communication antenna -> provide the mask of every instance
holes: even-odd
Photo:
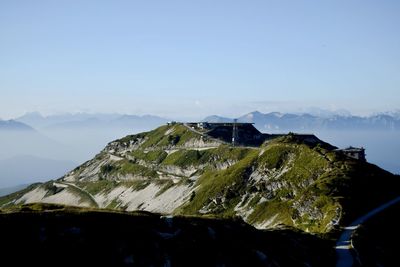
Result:
[[[235,119],[234,120],[233,124],[232,139],[232,146],[236,146],[238,143],[238,138],[239,140],[238,136],[237,121],[239,120]]]

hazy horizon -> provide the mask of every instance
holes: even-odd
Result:
[[[24,116],[38,115],[44,118],[59,116],[93,115],[106,115],[125,116],[123,115],[144,117],[145,116],[155,116],[167,119],[195,119],[200,120],[210,116],[218,116],[230,118],[235,118],[254,112],[260,112],[264,114],[272,113],[293,114],[308,114],[318,116],[333,116],[337,115],[344,116],[349,116],[368,117],[383,114],[387,114],[391,115],[396,114],[400,114],[400,109],[386,109],[371,111],[372,112],[356,113],[352,112],[348,109],[327,109],[322,107],[308,106],[310,107],[284,108],[278,109],[258,108],[252,109],[248,108],[244,108],[242,113],[237,111],[232,112],[208,113],[200,114],[189,116],[185,116],[185,114],[177,114],[174,116],[169,116],[165,114],[149,113],[135,113],[131,112],[126,113],[114,111],[108,112],[90,111],[86,110],[68,111],[67,110],[63,111],[48,113],[34,110],[18,113],[12,116],[4,117],[0,116],[0,120],[14,120]]]

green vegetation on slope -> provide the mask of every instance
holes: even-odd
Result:
[[[158,178],[158,175],[156,171],[152,169],[136,163],[130,160],[124,159],[123,160],[117,161],[112,164],[107,164],[102,166],[100,174],[105,177],[114,177],[118,178],[118,175],[124,175],[122,176],[130,175],[140,177],[154,178]]]
[[[165,151],[160,149],[158,150],[147,151],[141,150],[138,149],[131,152],[130,155],[134,157],[135,158],[143,160],[150,163],[157,164],[161,163],[168,155]]]
[[[199,139],[200,137],[199,135],[191,131],[184,126],[179,124],[172,126],[162,126],[152,131],[148,132],[146,136],[146,140],[141,146],[141,148],[156,147],[179,146],[184,145],[188,141],[192,139]],[[166,134],[168,130],[171,133]]]
[[[202,156],[200,151],[196,150],[190,150],[182,149],[171,154],[166,157],[162,164],[167,165],[173,165],[181,167],[187,167],[199,164],[199,160]]]
[[[177,166],[182,167],[205,165],[205,164],[209,167],[219,163],[222,164],[230,162],[236,162],[244,158],[254,149],[242,148],[236,148],[225,145],[221,145],[218,147],[205,150],[200,150],[182,149],[175,152],[169,155],[165,159],[162,163],[164,165],[173,165]]]
[[[214,210],[214,213],[218,213],[230,216],[234,215],[233,208],[240,201],[240,196],[246,188],[246,182],[251,172],[252,166],[257,157],[258,151],[255,150],[250,153],[246,157],[230,167],[224,170],[216,171],[207,171],[200,177],[197,183],[199,187],[196,191],[193,199],[179,212],[185,214],[196,214],[204,207],[211,203],[209,208]],[[220,205],[214,208],[213,203],[218,204],[218,201],[222,201],[224,198],[224,205]]]
[[[211,163],[216,161],[222,163],[228,160],[233,161],[238,161],[244,158],[250,153],[256,149],[243,148],[241,147],[234,147],[227,145],[221,145],[216,148],[202,151],[202,158],[200,158],[199,162],[202,163]]]
[[[119,184],[117,181],[113,180],[98,180],[100,181],[82,182],[78,182],[76,183],[78,187],[82,188],[88,192],[93,195],[95,195],[101,192],[104,193],[108,193],[113,189]]]
[[[311,147],[297,142],[291,143],[286,139],[282,142],[277,140],[254,150],[246,151],[243,158],[226,169],[222,170],[207,169],[196,183],[198,187],[188,203],[175,212],[183,214],[215,214],[221,216],[236,216],[235,208],[245,207],[248,212],[247,222],[258,226],[268,221],[295,227],[308,231],[324,233],[331,230],[334,225],[343,216],[352,218],[358,213],[362,204],[370,207],[372,203],[383,201],[388,196],[382,197],[375,193],[360,192],[361,188],[376,188],[380,192],[391,190],[385,185],[376,186],[366,178],[361,178],[366,174],[368,169],[375,175],[380,175],[391,183],[399,183],[392,176],[372,165],[344,157],[335,152],[329,151],[318,146]],[[348,187],[353,183],[361,183],[360,188],[349,191]],[[260,180],[249,178],[255,171],[259,174]],[[352,206],[354,210],[343,212],[343,206],[347,207]]]

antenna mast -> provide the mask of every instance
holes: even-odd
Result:
[[[239,140],[238,136],[237,121],[237,119],[234,119],[233,125],[232,140],[232,146],[236,146],[238,143],[238,138]]]

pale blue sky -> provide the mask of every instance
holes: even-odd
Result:
[[[118,112],[142,114],[148,113],[166,116],[202,116],[215,113],[233,116],[257,109],[264,112],[274,110],[286,111],[312,106],[334,109],[345,108],[356,113],[374,112],[400,108],[400,0],[334,0],[316,1],[255,0],[147,1],[80,1],[2,0],[0,4],[0,118],[8,118],[30,111],[49,113],[86,111],[93,112]]]

